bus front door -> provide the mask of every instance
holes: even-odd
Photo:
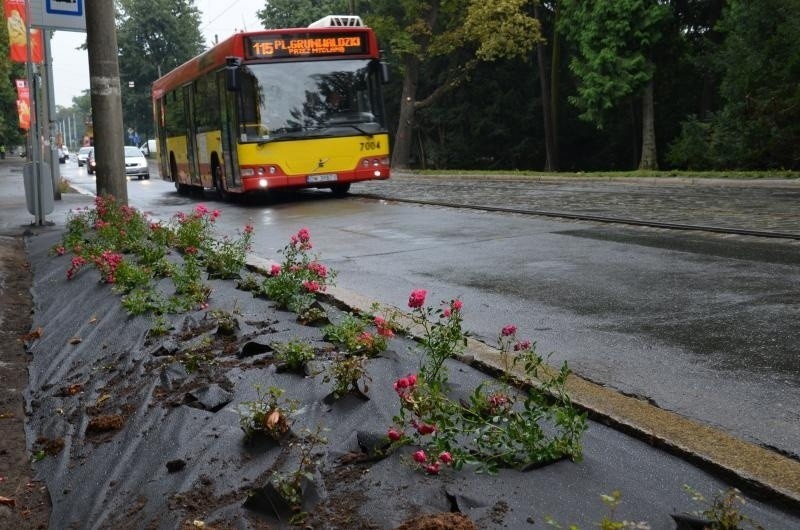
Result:
[[[237,143],[236,138],[237,119],[236,106],[236,92],[227,90],[225,81],[224,72],[221,72],[218,78],[218,88],[220,101],[222,101],[220,117],[220,129],[223,154],[223,158],[225,181],[225,187],[229,189],[240,186],[240,181],[236,170],[236,166],[238,162],[237,158],[236,147]]]

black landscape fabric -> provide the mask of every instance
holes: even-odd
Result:
[[[255,386],[283,388],[287,399],[297,400],[292,433],[323,428],[327,443],[318,447],[320,463],[306,489],[303,508],[310,514],[302,527],[351,529],[366,528],[390,529],[417,515],[460,511],[483,529],[547,528],[546,515],[566,525],[592,526],[608,513],[599,496],[618,488],[624,497],[615,515],[620,519],[648,521],[652,529],[675,527],[668,514],[698,508],[681,488],[685,482],[702,491],[715,492],[725,486],[689,464],[593,422],[584,437],[584,458],[581,462],[561,461],[529,471],[502,470],[494,476],[444,469],[440,476],[428,476],[410,466],[410,446],[381,459],[373,454],[373,444],[380,444],[400,407],[392,382],[418,369],[419,351],[414,341],[396,336],[385,354],[368,362],[369,386],[366,399],[353,395],[332,401],[330,385],[312,372],[323,369],[334,346],[323,341],[321,328],[298,324],[295,314],[274,309],[271,302],[236,288],[235,281],[212,281],[211,307],[236,314],[239,328],[232,337],[219,334],[208,318],[208,309],[169,317],[173,330],[163,337],[147,338],[153,317],[129,317],[120,304],[120,298],[88,267],[69,282],[66,278],[70,257],[50,254],[61,234],[52,232],[28,238],[27,245],[34,276],[34,329],[41,328],[41,337],[30,342],[30,380],[26,395],[28,412],[27,437],[35,453],[37,476],[46,482],[52,501],[51,528],[239,528],[288,528],[289,512],[277,505],[268,485],[274,472],[290,472],[298,461],[290,436],[279,442],[256,438],[247,443],[240,423],[239,404],[256,399]],[[269,345],[296,338],[309,340],[319,352],[308,376],[276,371]],[[454,394],[467,396],[487,375],[454,360],[447,364]],[[200,358],[191,372],[172,355],[190,350],[206,340],[214,344],[213,358]],[[788,528],[792,523],[755,503],[749,505],[754,517],[768,528]],[[341,318],[341,311],[325,304],[330,320]]]

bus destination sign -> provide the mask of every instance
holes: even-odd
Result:
[[[367,40],[363,34],[338,34],[305,34],[259,35],[248,36],[246,42],[246,58],[251,59],[266,59],[296,57],[312,57],[336,55],[361,55],[367,53]]]

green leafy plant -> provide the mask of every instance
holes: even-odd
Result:
[[[275,359],[285,364],[286,370],[295,371],[299,371],[303,370],[307,362],[315,359],[315,348],[310,344],[301,340],[293,340],[285,343],[278,343],[273,345],[275,352]]]
[[[447,372],[443,368],[444,362],[449,358],[460,353],[467,345],[467,334],[462,325],[463,321],[461,312],[462,302],[457,299],[442,303],[441,307],[436,308],[425,306],[426,290],[419,289],[411,292],[409,298],[408,305],[412,310],[411,318],[416,325],[422,328],[423,332],[420,341],[423,348],[423,361],[420,368],[420,375],[429,385],[442,386],[447,382]]]
[[[148,337],[157,337],[166,335],[172,327],[172,326],[165,316],[161,314],[157,314],[159,315],[155,315],[152,325],[148,332]]]
[[[301,524],[309,515],[302,511],[303,493],[303,482],[314,483],[314,473],[319,463],[319,448],[327,443],[327,439],[321,434],[326,430],[319,426],[314,431],[304,428],[298,437],[289,443],[289,448],[298,451],[298,463],[296,469],[287,473],[273,473],[272,482],[276,490],[292,509],[294,513],[290,520],[290,524]]]
[[[221,240],[212,240],[205,245],[203,256],[203,261],[209,274],[215,277],[226,279],[237,278],[245,265],[247,253],[251,247],[253,228],[252,224],[247,224],[237,238],[225,237]]]
[[[279,387],[269,386],[264,390],[257,384],[255,388],[257,398],[253,401],[243,402],[239,404],[237,411],[240,417],[240,425],[245,434],[245,439],[249,441],[256,433],[262,433],[275,440],[280,438],[289,431],[293,422],[292,414],[297,408],[296,402],[282,398],[285,391]]]
[[[262,281],[259,276],[252,274],[248,274],[243,277],[237,280],[236,285],[237,288],[244,291],[248,291],[256,293],[261,290]]]
[[[212,269],[218,276],[229,277],[241,269],[252,235],[252,225],[247,225],[238,239],[228,237],[218,242],[213,236],[212,230],[214,223],[220,214],[218,210],[210,211],[203,205],[198,205],[191,214],[177,213],[169,224],[151,222],[140,212],[133,208],[120,204],[111,196],[97,196],[94,207],[70,212],[67,222],[67,229],[61,243],[53,247],[52,252],[57,255],[74,254],[67,272],[67,278],[72,279],[89,265],[99,270],[101,281],[114,285],[115,292],[123,294],[122,305],[131,314],[138,315],[152,312],[159,314],[207,308],[210,289],[202,280],[203,266]],[[167,296],[157,291],[154,279],[170,277],[175,287],[174,294]],[[168,261],[167,256],[172,248],[180,249],[182,259]]]
[[[365,317],[349,313],[344,316],[338,323],[329,325],[322,329],[325,339],[340,345],[349,353],[355,355],[365,355],[369,357],[374,357],[386,350],[388,343],[388,333],[394,334],[385,327],[378,327],[376,334],[367,329],[373,323]]]
[[[219,309],[209,310],[206,317],[217,326],[217,333],[221,335],[234,335],[239,328],[239,323],[234,313]]]
[[[273,265],[270,271],[270,275],[264,280],[262,287],[263,294],[276,303],[277,307],[290,310],[300,314],[316,300],[316,293],[325,291],[327,287],[332,285],[336,274],[317,260],[317,256],[311,254],[312,245],[309,232],[306,228],[301,228],[281,252],[284,258],[280,265]]]
[[[179,356],[179,361],[185,368],[188,373],[192,373],[196,371],[202,366],[210,365],[214,363],[214,356],[211,347],[211,341],[210,337],[205,337],[196,344],[191,346]]]
[[[131,315],[142,315],[152,311],[160,310],[165,304],[164,300],[153,291],[145,288],[135,288],[122,297],[121,304],[124,309]]]
[[[609,514],[602,519],[596,526],[603,530],[650,530],[649,524],[643,521],[639,522],[620,520],[616,518],[616,511],[621,501],[621,494],[617,489],[610,494],[602,494],[600,497],[602,501],[609,509]],[[549,526],[559,529],[564,528],[550,516],[546,516],[545,520]],[[578,526],[573,524],[568,527],[568,530],[579,530]]]
[[[327,383],[333,381],[332,395],[337,399],[351,392],[361,392],[363,387],[363,393],[368,392],[368,383],[372,381],[366,370],[366,366],[367,357],[362,355],[353,356],[344,354],[339,354],[334,359],[328,370],[323,377],[323,381]]]
[[[211,238],[213,225],[220,214],[219,210],[210,211],[204,204],[198,204],[190,214],[179,212],[174,215],[171,220],[171,229],[174,235],[173,241],[175,246],[182,251],[191,254],[196,254],[208,247],[208,242]]]
[[[126,293],[138,288],[139,289],[147,290],[151,289],[151,283],[153,279],[153,275],[151,269],[141,265],[134,263],[129,259],[123,258],[116,268],[114,277],[115,283],[114,291],[122,293]]]
[[[749,517],[741,513],[741,509],[746,503],[745,498],[737,488],[730,488],[725,491],[720,491],[709,500],[697,490],[688,485],[684,485],[683,489],[696,501],[704,505],[705,509],[695,511],[694,515],[702,516],[711,522],[710,530],[740,530],[742,523],[747,523],[751,527],[757,530],[764,530],[762,526]]]
[[[565,364],[556,374],[544,369],[542,358],[534,351],[532,342],[517,340],[515,326],[505,326],[500,335],[501,356],[508,367],[521,364],[528,379],[533,380],[524,392],[514,388],[509,377],[504,377],[496,384],[482,384],[476,388],[467,402],[451,398],[447,393],[447,374],[442,363],[463,345],[463,333],[459,335],[462,304],[455,299],[439,310],[423,308],[425,293],[418,290],[411,293],[408,305],[417,311],[414,318],[420,319],[428,315],[436,317],[438,326],[419,323],[428,334],[422,340],[424,356],[419,377],[413,374],[397,379],[393,386],[400,399],[400,410],[387,434],[391,441],[400,444],[410,443],[419,446],[426,458],[414,461],[429,473],[438,473],[440,466],[430,455],[448,454],[449,463],[459,470],[466,464],[475,465],[478,472],[496,472],[499,467],[523,467],[553,461],[564,456],[579,460],[582,454],[580,439],[586,428],[586,417],[574,408],[564,386],[570,371]],[[458,322],[451,326],[441,321],[458,318]]]
[[[202,282],[201,274],[202,270],[196,257],[191,254],[186,254],[181,264],[172,268],[171,277],[175,286],[175,293],[179,299],[175,300],[176,307],[188,309],[197,306],[203,308],[210,294],[210,288]]]

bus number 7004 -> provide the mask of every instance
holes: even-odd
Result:
[[[361,147],[361,151],[380,149],[380,142],[378,141],[371,141],[367,142],[361,142],[360,145]]]

